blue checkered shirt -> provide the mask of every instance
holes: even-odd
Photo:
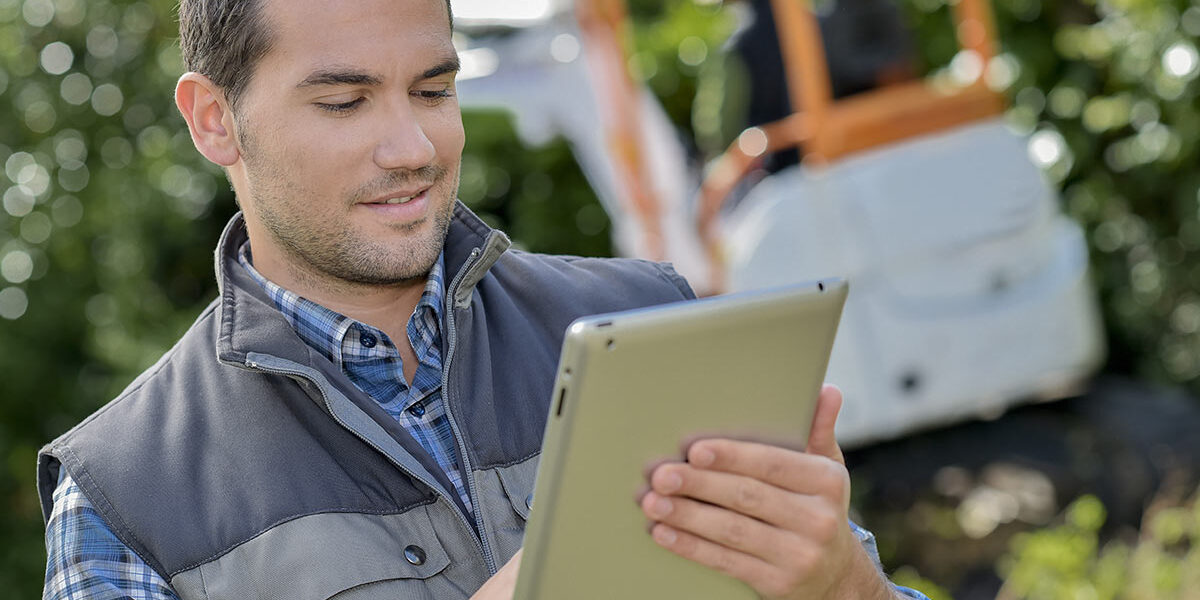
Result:
[[[462,480],[454,439],[440,395],[441,368],[440,326],[444,294],[444,258],[439,257],[406,330],[420,364],[410,386],[404,379],[400,357],[392,341],[382,332],[317,305],[268,281],[251,266],[246,245],[238,257],[247,270],[266,291],[303,340],[340,367],[359,388],[377,400],[443,467],[467,508],[472,505]],[[44,600],[101,600],[116,599],[179,600],[167,582],[117,537],[64,469],[53,497],[53,510],[47,526],[46,539],[48,556]],[[872,556],[877,556],[874,536],[851,522],[852,530]],[[896,587],[901,596],[915,600],[929,600],[917,591]]]

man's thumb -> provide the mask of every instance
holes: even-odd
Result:
[[[831,384],[825,384],[820,391],[806,450],[810,454],[822,455],[845,465],[844,457],[836,440],[835,427],[837,419],[843,400],[843,395],[840,389]]]

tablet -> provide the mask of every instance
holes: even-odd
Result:
[[[757,597],[747,585],[670,553],[653,542],[637,500],[645,490],[648,468],[664,460],[680,460],[688,440],[716,436],[759,441],[803,450],[848,288],[843,280],[823,281],[583,318],[573,323],[566,333],[549,415],[515,597],[523,600],[654,599],[752,599]]]

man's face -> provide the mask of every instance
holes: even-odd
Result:
[[[310,283],[388,285],[423,278],[439,254],[454,207],[464,134],[453,80],[458,67],[444,0],[364,0],[343,3],[318,0],[267,0],[264,9],[275,44],[259,64],[234,114],[242,161],[229,169],[246,215],[256,262],[288,269],[292,276],[317,280]]]

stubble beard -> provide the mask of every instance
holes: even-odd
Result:
[[[331,205],[336,210],[343,210],[346,217],[328,221],[312,218],[312,213],[287,210],[312,196],[293,186],[292,166],[286,161],[264,157],[250,135],[240,135],[240,139],[248,182],[256,213],[264,228],[285,255],[294,276],[324,287],[348,288],[405,286],[424,280],[441,253],[452,218],[460,171],[430,165],[414,171],[392,171],[360,188],[347,198]],[[356,202],[390,190],[407,187],[414,182],[431,183],[428,200],[436,205],[431,213],[432,225],[422,236],[423,221],[391,227],[397,235],[383,240],[374,239],[351,224],[348,214]],[[449,177],[451,186],[443,188]],[[314,202],[329,202],[317,197]],[[307,214],[310,218],[296,218]]]

